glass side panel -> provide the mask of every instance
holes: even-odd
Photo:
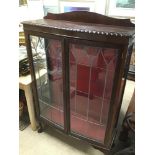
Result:
[[[118,49],[109,48],[95,47],[76,44],[70,43],[69,46],[69,62],[70,70],[69,68],[70,74],[70,107],[71,113],[70,117],[71,121],[71,132],[74,132],[86,137],[97,141],[103,144],[104,140],[105,132],[108,116],[109,106],[111,98],[113,83],[115,72],[118,54]]]
[[[64,126],[64,118],[63,89],[62,68],[62,50],[61,41],[53,39],[46,39],[39,37],[34,36],[30,36],[32,52],[33,54],[33,61],[37,82],[37,91],[39,100],[40,112],[41,117],[43,117],[51,122],[61,126]]]

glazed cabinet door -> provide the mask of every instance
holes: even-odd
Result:
[[[32,54],[33,52],[33,65],[35,73],[36,79],[36,86],[40,113],[39,115],[46,120],[51,123],[59,127],[60,128],[64,129],[64,107],[63,86],[63,76],[62,49],[62,41],[58,39],[53,38],[49,39],[42,37],[41,37],[30,35],[31,49]]]
[[[90,140],[90,141],[94,141],[101,144],[104,144],[104,140],[108,118],[108,114],[110,106],[111,99],[116,71],[119,53],[118,49],[113,47],[109,47],[105,45],[96,45],[92,42],[78,41],[69,41],[68,45],[69,49],[69,79],[70,113],[70,130],[71,134],[80,136]]]

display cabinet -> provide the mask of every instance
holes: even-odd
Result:
[[[31,68],[31,72],[33,84],[33,92],[35,104],[36,116],[40,124],[39,132],[42,128],[42,124],[46,123],[50,126],[56,128],[69,135],[86,141],[95,147],[107,150],[111,148],[116,132],[116,128],[122,100],[125,85],[129,66],[132,48],[134,40],[134,25],[127,19],[115,19],[95,13],[82,11],[73,12],[58,14],[49,13],[43,19],[23,22],[28,55]],[[46,70],[46,74],[38,80],[36,80],[36,75],[39,76],[42,69]]]

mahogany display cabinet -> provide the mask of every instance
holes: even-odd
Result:
[[[40,125],[40,131],[42,128],[42,123],[46,123],[50,126],[60,130],[68,135],[84,140],[96,147],[101,149],[108,150],[111,148],[116,132],[116,128],[122,100],[125,85],[130,62],[132,48],[134,41],[134,24],[128,19],[117,19],[91,12],[79,11],[77,12],[73,12],[58,14],[49,13],[42,19],[23,22],[23,26],[26,40],[27,51],[30,64],[31,73],[33,84],[33,92],[35,104],[36,116]],[[43,69],[45,72],[44,76],[40,76]],[[36,81],[36,75],[41,77]]]

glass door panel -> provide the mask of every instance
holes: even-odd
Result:
[[[34,36],[30,36],[32,52],[33,54],[33,63],[37,80],[37,91],[39,100],[40,112],[41,117],[42,117],[53,123],[58,125],[62,127],[64,126],[64,112],[63,93],[63,89],[62,68],[62,47],[61,42],[60,40],[52,39],[46,39],[39,37]]]
[[[105,131],[108,117],[109,106],[111,98],[113,83],[115,72],[118,54],[117,49],[110,48],[96,47],[89,46],[71,43],[69,45],[69,63],[70,69],[69,67],[70,75],[70,110],[71,132],[76,133],[99,142],[102,143],[104,142]]]

